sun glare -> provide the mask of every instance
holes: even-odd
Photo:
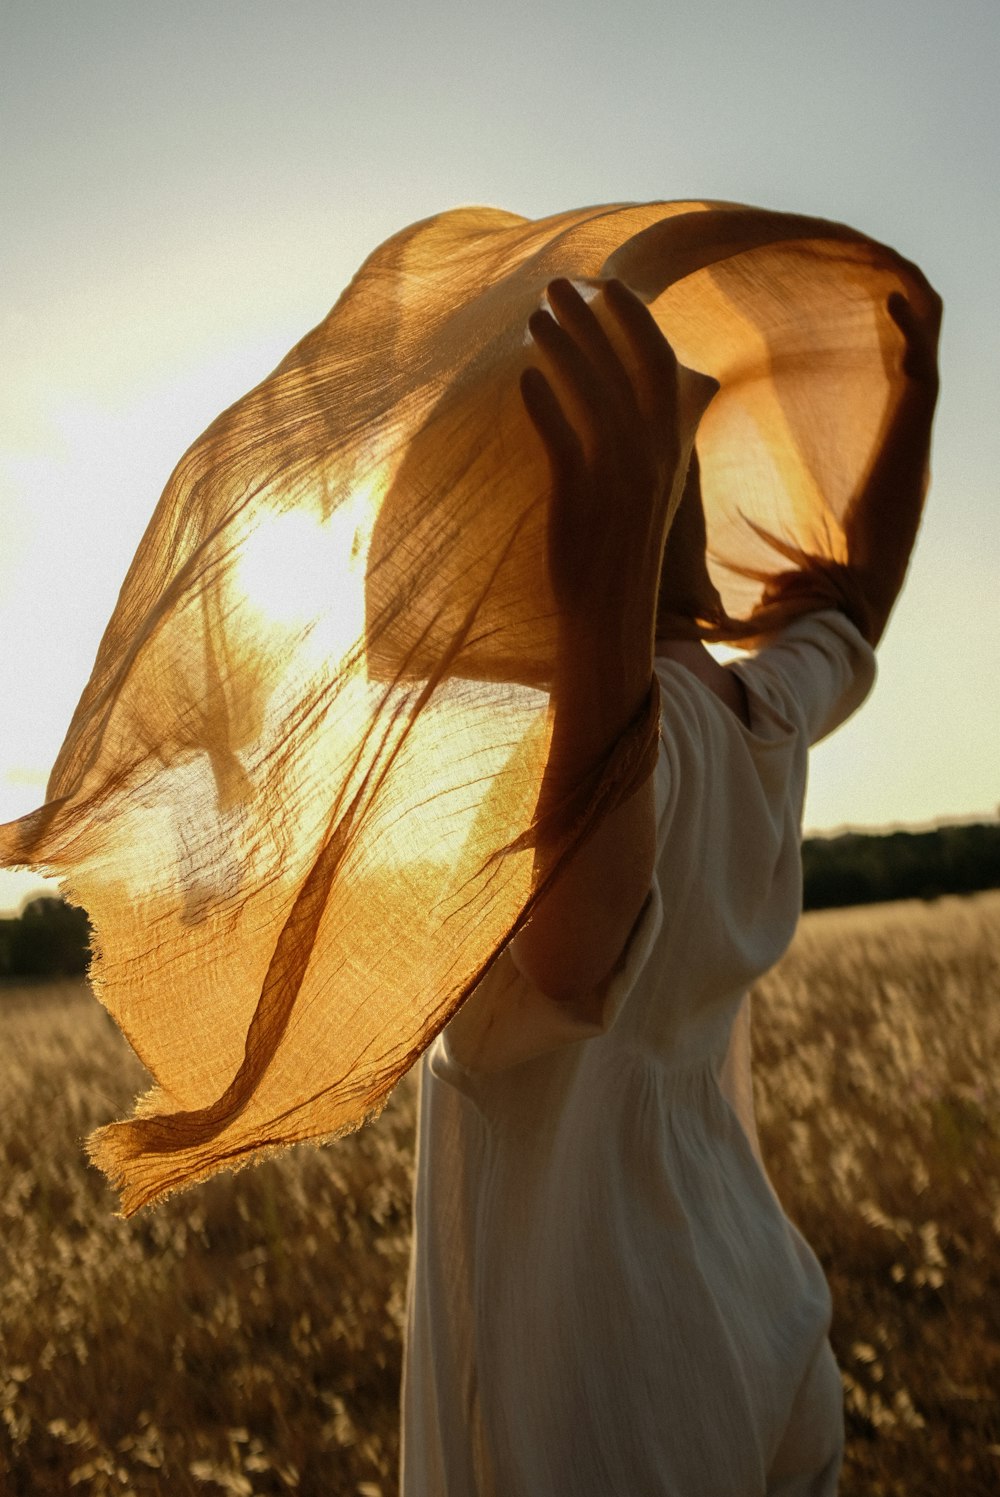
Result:
[[[244,545],[237,567],[238,587],[251,607],[272,627],[302,635],[302,645],[313,657],[327,661],[340,659],[357,644],[365,627],[365,571],[377,505],[373,502],[378,480],[356,488],[327,519],[300,507],[271,515],[257,526]]]

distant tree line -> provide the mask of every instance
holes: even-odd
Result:
[[[86,972],[90,953],[90,926],[85,912],[56,897],[44,896],[30,901],[24,908],[19,918],[0,919],[0,979],[7,977],[47,978],[82,975]]]
[[[807,839],[803,849],[804,881],[804,908],[809,909],[854,905],[915,898],[928,900],[946,894],[963,894],[1000,887],[1000,823],[945,826],[926,832],[896,832],[885,834],[846,834],[835,837]]]
[[[915,898],[930,899],[946,894],[962,894],[1000,887],[1000,823],[940,827],[932,831],[879,834],[847,834],[835,837],[806,839],[803,850],[805,910]],[[19,918],[0,919],[0,978],[44,978],[83,975],[89,962],[90,928],[85,912],[48,895],[28,902]]]

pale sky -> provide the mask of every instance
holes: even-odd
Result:
[[[414,3],[410,0],[6,0],[0,12],[0,563],[0,820],[36,806],[136,543],[175,460],[215,414],[259,379],[330,306],[357,265],[376,244],[406,223],[460,203],[489,202],[533,217],[596,202],[708,196],[821,215],[861,228],[919,263],[944,298],[943,394],[936,428],[932,496],[907,585],[881,652],[881,682],[861,715],[815,753],[806,820],[813,830],[995,815],[1000,795],[1000,603],[1000,419],[1000,212],[996,160],[1000,129],[1000,5],[997,0],[700,0]],[[0,873],[0,910],[27,887]]]

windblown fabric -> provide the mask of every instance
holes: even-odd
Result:
[[[891,291],[920,298],[923,278],[891,251],[840,225],[724,204],[684,202],[590,208],[536,221],[485,207],[448,212],[404,230],[373,253],[330,313],[263,383],[218,418],[178,463],[132,564],[40,810],[0,829],[0,861],[57,875],[94,923],[93,986],[156,1081],[131,1120],[98,1131],[91,1154],[121,1189],[124,1212],[270,1148],[352,1130],[381,1108],[394,1085],[481,979],[565,857],[652,767],[657,729],[656,694],[612,753],[542,827],[537,809],[551,727],[548,691],[558,626],[546,569],[548,461],[520,401],[517,377],[533,356],[525,325],[552,278],[620,278],[647,302],[683,363],[721,382],[697,433],[711,570],[726,616],[695,625],[711,638],[761,639],[817,600],[794,576],[849,577],[845,527],[897,399],[898,332],[884,306]]]

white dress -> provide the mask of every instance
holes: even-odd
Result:
[[[621,961],[606,985],[603,1024],[575,1023],[523,977],[506,951],[423,1060],[413,1248],[403,1389],[403,1497],[823,1497],[835,1491],[842,1443],[841,1386],[827,1338],[831,1299],[818,1261],[778,1204],[757,1153],[750,1084],[748,987],[782,956],[794,932],[801,905],[800,833],[808,746],[843,721],[865,696],[874,678],[873,652],[843,615],[823,612],[798,621],[758,655],[735,664],[750,697],[750,728],[681,665],[657,659],[662,699],[662,742],[656,775],[657,853],[653,886]]]

